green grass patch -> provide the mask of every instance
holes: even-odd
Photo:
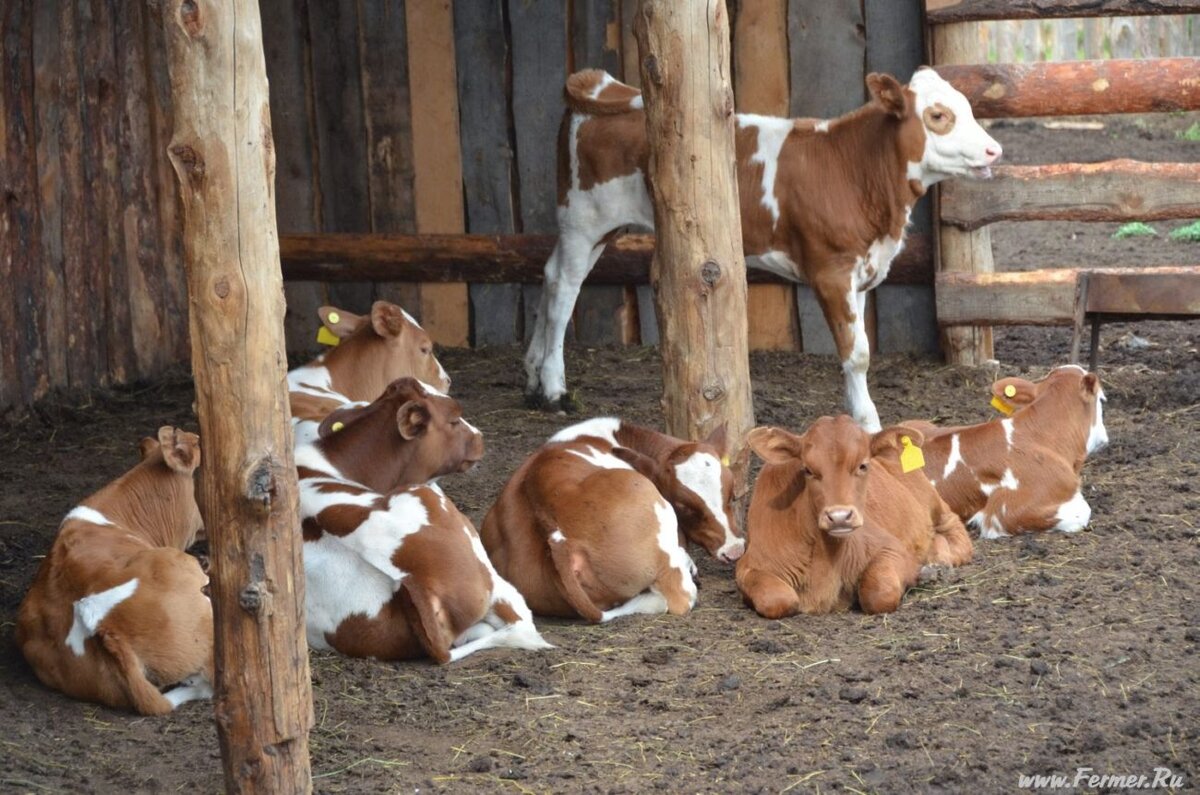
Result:
[[[1172,231],[1169,236],[1171,240],[1179,242],[1196,243],[1200,243],[1200,220],[1196,220],[1189,224]]]
[[[1200,122],[1194,122],[1191,126],[1184,130],[1177,133],[1178,138],[1183,140],[1200,142]]]
[[[1120,227],[1112,236],[1115,239],[1124,239],[1138,237],[1156,236],[1159,233],[1151,226],[1142,222],[1131,222]]]

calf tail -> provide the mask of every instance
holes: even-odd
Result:
[[[451,645],[454,639],[444,607],[435,595],[431,594],[411,577],[406,577],[402,584],[400,604],[421,645],[429,656],[441,665],[451,661]]]
[[[642,94],[638,89],[618,81],[605,71],[598,69],[589,69],[572,74],[567,80],[564,92],[566,103],[571,110],[591,115],[614,115],[642,109],[643,105]]]
[[[555,582],[562,596],[579,615],[590,622],[597,623],[601,622],[603,614],[587,594],[579,580],[578,571],[586,563],[586,557],[582,551],[576,549],[570,539],[560,538],[560,540],[548,540],[551,556],[557,575]]]
[[[144,668],[136,653],[119,633],[101,628],[96,634],[97,639],[115,667],[115,673],[128,697],[130,705],[138,712],[145,715],[162,715],[171,712],[175,706],[146,678]]]

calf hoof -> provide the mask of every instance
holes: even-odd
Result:
[[[567,393],[555,399],[549,399],[539,393],[531,394],[525,395],[526,405],[530,408],[552,413],[569,415],[578,414],[583,410],[583,404],[574,393]]]
[[[924,586],[937,583],[942,580],[945,570],[942,566],[934,565],[923,565],[919,571],[917,581],[917,586]]]

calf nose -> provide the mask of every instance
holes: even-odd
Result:
[[[833,526],[845,526],[850,524],[853,516],[853,508],[839,506],[827,509],[825,513],[829,524]]]
[[[994,144],[985,148],[985,153],[987,164],[990,165],[998,161],[1004,152],[999,144]]]
[[[740,539],[736,541],[726,545],[719,550],[717,555],[718,559],[725,563],[733,563],[739,559],[744,553],[744,541]]]

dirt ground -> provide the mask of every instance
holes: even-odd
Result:
[[[799,791],[910,792],[1015,790],[1021,773],[1146,773],[1167,766],[1193,789],[1200,773],[1200,607],[1195,574],[1200,567],[1200,327],[1194,324],[1145,323],[1105,327],[1101,364],[1111,445],[1086,465],[1084,493],[1094,510],[1090,532],[980,543],[974,563],[912,592],[894,616],[837,615],[766,622],[741,605],[729,569],[698,554],[700,602],[689,617],[632,617],[602,627],[562,621],[539,622],[556,649],[539,653],[495,650],[443,668],[424,662],[394,665],[313,652],[315,727],[310,741],[316,788],[323,792],[764,792]],[[193,428],[191,384],[183,373],[157,382],[82,398],[58,399],[0,419],[0,445],[7,463],[0,503],[0,792],[218,792],[223,785],[209,705],[192,703],[165,719],[142,718],[66,699],[40,686],[11,642],[14,613],[65,511],[137,460],[136,441],[166,422]],[[478,523],[519,461],[570,419],[528,411],[521,402],[520,349],[506,347],[443,354],[467,417],[484,431],[489,451],[476,471],[442,480],[450,497]],[[1173,224],[1159,224],[1160,238],[1113,242],[1110,226],[997,225],[997,267],[1197,262],[1200,247],[1164,240]],[[911,416],[970,423],[991,417],[986,388],[995,372],[894,355],[874,359],[870,381],[885,423]],[[1100,131],[1050,131],[1031,121],[994,127],[1010,162],[1133,156],[1170,160],[1196,159],[1200,144],[1176,138],[1189,120],[1170,116],[1150,125],[1127,119]],[[661,380],[656,350],[571,348],[567,369],[589,415],[610,414],[658,427]],[[756,419],[797,429],[840,408],[841,380],[829,359],[778,353],[752,356]],[[1000,373],[1037,376],[1067,357],[1069,329],[1017,329],[996,332]],[[1129,348],[1132,331],[1152,347]]]

